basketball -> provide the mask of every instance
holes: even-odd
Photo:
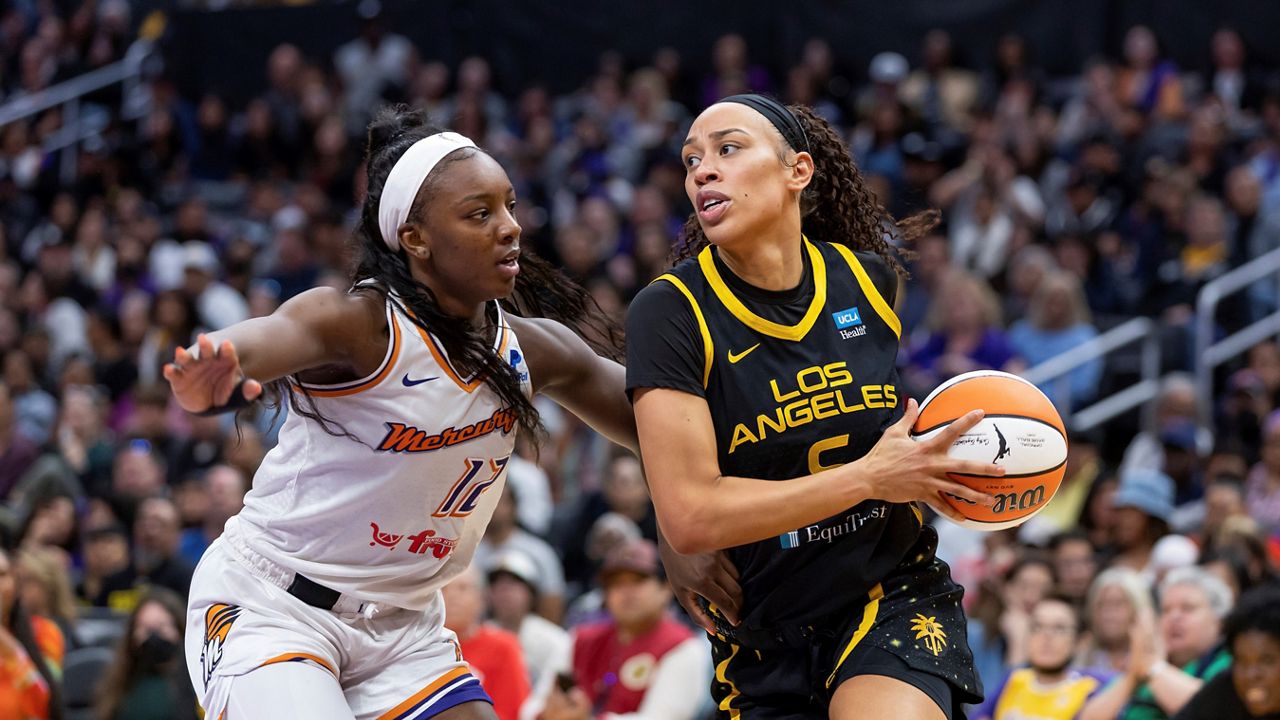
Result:
[[[921,404],[911,435],[916,441],[927,440],[973,409],[981,409],[986,414],[977,425],[958,438],[949,451],[949,457],[994,463],[1006,467],[1006,476],[996,477],[951,474],[952,479],[993,496],[996,504],[989,508],[947,494],[943,498],[967,518],[961,526],[987,531],[1017,527],[1045,508],[1056,492],[1064,476],[1068,444],[1064,425],[1054,405],[1034,384],[1012,374],[996,371],[975,371],[956,376],[935,389]]]

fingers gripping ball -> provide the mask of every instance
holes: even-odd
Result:
[[[986,415],[976,426],[958,438],[947,454],[952,458],[981,461],[1005,466],[1007,475],[998,477],[950,474],[953,479],[993,496],[995,501],[992,507],[975,504],[949,494],[943,498],[967,518],[961,525],[975,529],[990,531],[1017,527],[1045,508],[1058,489],[1066,470],[1067,436],[1061,417],[1049,399],[1034,385],[1014,375],[996,371],[977,371],[956,376],[934,390],[922,403],[910,436],[917,441],[929,439],[971,410],[982,409]]]

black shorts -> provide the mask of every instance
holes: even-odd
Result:
[[[952,581],[946,564],[935,557],[937,533],[927,526],[902,563],[872,591],[866,602],[847,613],[801,629],[802,642],[796,642],[793,632],[775,633],[776,643],[759,633],[723,631],[711,638],[715,671],[711,691],[718,710],[717,717],[727,720],[827,719],[829,703],[842,682],[859,675],[881,675],[899,679],[923,691],[937,703],[947,718],[964,718],[963,705],[981,703],[983,692],[967,641],[966,619],[960,603],[964,590]]]

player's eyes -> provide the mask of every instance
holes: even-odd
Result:
[[[684,163],[687,168],[691,169],[696,167],[700,162],[700,158],[695,155],[689,155],[684,159]]]
[[[732,154],[732,152],[740,148],[734,144],[730,143],[726,143],[720,147],[720,153],[722,156],[725,155]]]

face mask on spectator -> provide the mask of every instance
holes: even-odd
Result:
[[[155,633],[150,633],[135,650],[137,661],[140,666],[149,669],[154,669],[169,662],[176,656],[178,648],[177,644]]]

